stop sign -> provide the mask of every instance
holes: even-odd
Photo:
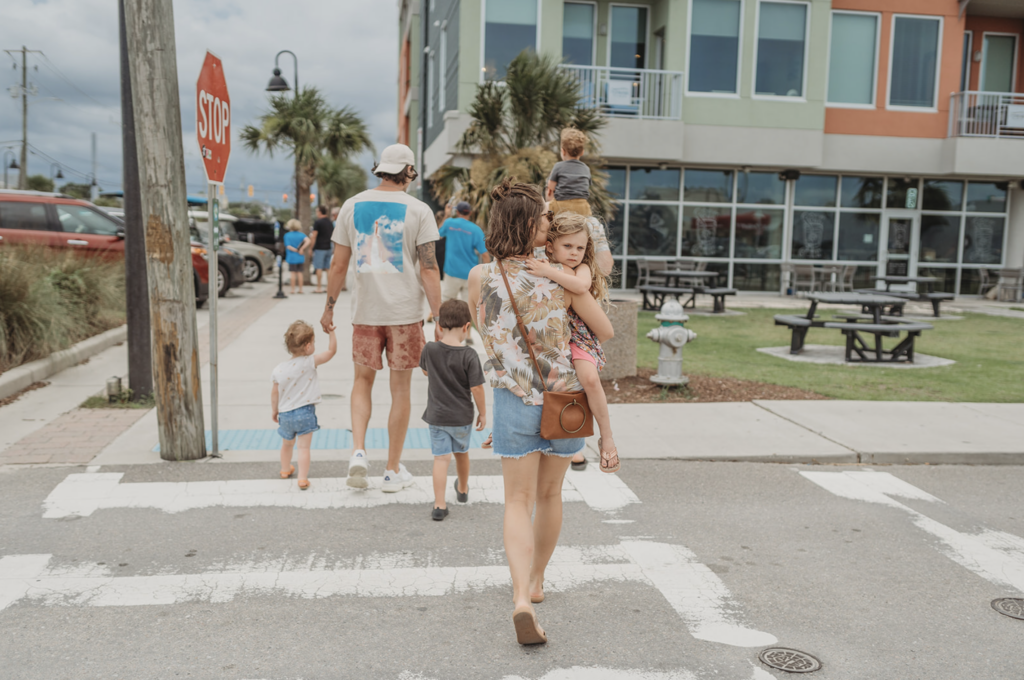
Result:
[[[197,83],[197,137],[208,182],[223,184],[231,148],[230,103],[227,86],[220,58],[207,51]]]

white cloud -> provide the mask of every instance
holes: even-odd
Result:
[[[283,191],[293,195],[292,164],[286,154],[257,157],[246,152],[237,141],[238,131],[267,108],[266,91],[277,51],[288,48],[299,56],[299,85],[316,85],[333,106],[353,106],[368,124],[378,150],[394,141],[397,123],[397,3],[336,0],[332,2],[249,0],[222,0],[212,3],[196,0],[177,0],[174,5],[177,57],[187,183],[191,194],[206,187],[195,136],[195,82],[207,48],[223,60],[232,104],[233,146],[225,183],[230,199],[242,198],[241,185],[254,184],[258,198],[266,197],[279,206]],[[29,55],[29,81],[37,85],[39,94],[29,99],[29,142],[70,169],[90,173],[90,133],[97,133],[98,176],[104,189],[118,188],[121,180],[120,99],[117,0],[4,0],[0,34],[0,49],[39,49],[78,89],[57,76],[40,55]],[[21,133],[21,102],[0,92],[0,148],[19,148]],[[0,88],[20,84],[21,72],[6,55],[0,55]],[[50,161],[29,155],[30,174],[50,174]],[[294,87],[293,63],[289,55],[281,55],[282,76]],[[83,181],[65,169],[66,180]],[[361,160],[369,170],[372,160],[368,154]]]

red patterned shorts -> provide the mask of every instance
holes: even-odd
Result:
[[[388,365],[391,370],[410,370],[418,368],[422,351],[425,345],[425,339],[422,321],[407,325],[385,326],[353,325],[352,354],[354,363],[378,370],[383,370],[382,353],[386,351]]]

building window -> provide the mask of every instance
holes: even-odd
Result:
[[[759,12],[755,84],[755,96],[792,97],[803,97],[806,59],[808,5],[802,3],[762,1],[759,6]]]
[[[595,35],[596,5],[591,3],[565,2],[563,12],[563,39],[562,48],[563,60],[567,63],[578,65],[593,65],[595,56]]]
[[[689,92],[736,94],[738,90],[740,37],[742,0],[693,0],[691,24],[688,85]]]
[[[942,19],[905,16],[895,16],[894,20],[890,64],[888,105],[897,108],[935,108],[937,92]]]
[[[485,80],[501,80],[505,78],[509,63],[524,50],[536,50],[538,38],[538,0],[492,0],[485,3],[484,16],[483,75]]]
[[[873,106],[875,102],[877,41],[880,19],[876,14],[837,12],[832,13],[831,37],[829,71],[828,103],[837,104]]]
[[[435,102],[435,95],[434,84],[436,83],[435,60],[433,51],[429,51],[427,61],[427,70],[426,74],[427,80],[426,86],[427,92],[427,127],[429,128],[433,125],[433,121]]]
[[[988,92],[1001,92],[1008,93],[1014,91],[1014,82],[1016,58],[1016,45],[1017,39],[1015,35],[985,34],[984,38],[981,82],[981,90]]]
[[[440,34],[439,55],[438,92],[437,110],[440,114],[444,112],[446,100],[446,74],[448,61],[447,58],[447,30],[445,26],[442,26]]]
[[[611,27],[609,39],[609,66],[623,68],[642,69],[646,67],[647,51],[648,8],[633,6],[611,5]]]

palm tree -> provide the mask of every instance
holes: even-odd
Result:
[[[245,148],[254,153],[266,152],[271,157],[276,150],[290,149],[295,160],[297,183],[298,218],[307,232],[312,223],[310,203],[304,199],[318,175],[318,167],[327,160],[340,161],[373,147],[366,125],[357,113],[349,107],[333,110],[315,87],[305,87],[294,97],[273,94],[270,99],[270,111],[260,116],[258,125],[245,125],[240,136]]]
[[[489,191],[509,175],[523,181],[544,186],[552,167],[559,159],[560,134],[563,127],[574,127],[586,133],[589,141],[584,161],[590,165],[595,180],[591,190],[591,201],[598,215],[610,217],[613,206],[604,188],[607,176],[598,169],[603,165],[595,135],[606,123],[595,109],[579,108],[579,85],[572,75],[559,67],[556,59],[525,50],[510,63],[505,82],[487,82],[479,86],[469,112],[473,120],[457,145],[459,152],[475,155],[471,167],[465,168],[448,165],[438,170],[431,178],[434,196],[441,202],[458,193],[473,206],[480,222],[486,225],[490,206]]]
[[[340,158],[324,157],[317,168],[316,182],[325,201],[328,205],[339,205],[352,196],[366,189],[368,176],[365,170],[348,157]]]

